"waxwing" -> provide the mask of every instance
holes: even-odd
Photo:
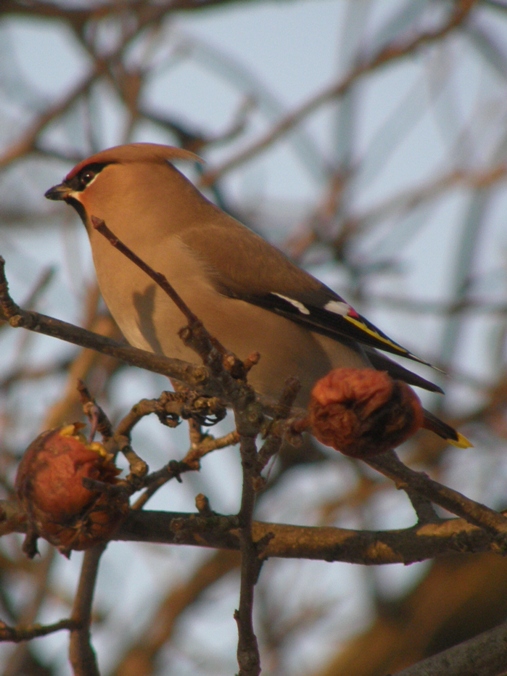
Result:
[[[187,321],[171,300],[145,273],[113,247],[91,224],[91,216],[104,220],[113,233],[156,271],[162,272],[209,332],[242,359],[257,351],[262,358],[249,374],[249,380],[258,392],[273,400],[277,399],[288,377],[295,376],[302,382],[298,403],[304,405],[316,380],[335,367],[374,368],[386,371],[393,377],[434,392],[440,388],[385,356],[379,350],[421,362],[417,357],[385,335],[357,312],[340,296],[289,260],[284,254],[205,198],[188,179],[170,163],[176,160],[201,161],[193,152],[151,143],[134,143],[104,150],[77,164],[61,183],[46,192],[47,199],[63,200],[75,208],[84,223],[90,240],[98,281],[104,300],[125,337],[132,346],[195,363],[197,357],[180,339],[177,332]],[[463,447],[470,445],[463,436],[427,412],[424,425],[454,444]]]

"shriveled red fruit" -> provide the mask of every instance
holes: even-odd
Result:
[[[44,432],[35,439],[26,451],[19,466],[15,484],[18,497],[27,512],[31,534],[45,538],[67,555],[71,550],[86,549],[109,538],[128,511],[128,497],[125,492],[91,490],[83,486],[83,479],[87,478],[111,485],[117,484],[120,470],[116,467],[112,456],[97,442],[88,443],[79,430],[83,425],[77,423]],[[35,553],[35,548],[29,552]]]
[[[424,414],[419,398],[406,383],[392,379],[386,372],[369,369],[338,368],[332,371],[317,382],[313,389],[309,406],[309,419],[313,434],[323,443],[350,456],[362,458],[373,456],[394,448],[399,445],[417,431],[423,424]]]

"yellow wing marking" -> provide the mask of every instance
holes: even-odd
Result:
[[[345,315],[345,319],[359,328],[365,333],[369,334],[369,335],[391,347],[401,354],[405,354],[406,355],[410,354],[409,351],[401,347],[387,338],[382,336],[378,333],[367,326],[361,321],[354,318],[348,315]]]
[[[458,439],[456,440],[447,439],[447,442],[456,447],[464,449],[473,447],[473,445],[465,436],[458,432]]]

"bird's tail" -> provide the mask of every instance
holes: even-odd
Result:
[[[456,430],[451,426],[441,420],[433,414],[424,409],[424,418],[423,427],[435,433],[452,445],[461,448],[468,448],[474,445],[463,435]]]

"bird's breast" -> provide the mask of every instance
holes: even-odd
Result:
[[[249,380],[258,391],[272,399],[277,399],[288,377],[299,377],[302,387],[299,403],[305,403],[314,382],[334,366],[365,366],[364,358],[353,350],[336,342],[316,335],[287,319],[244,301],[227,297],[216,289],[208,270],[202,264],[177,237],[164,238],[155,246],[144,241],[126,242],[138,255],[156,271],[163,274],[192,311],[204,324],[208,331],[237,356],[244,359],[254,352],[259,352],[261,356],[259,363],[250,373]],[[184,345],[178,334],[180,329],[186,325],[185,317],[162,289],[144,272],[104,240],[91,240],[98,280],[105,302],[127,341],[136,347],[192,362],[198,362],[198,356]]]

